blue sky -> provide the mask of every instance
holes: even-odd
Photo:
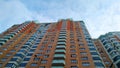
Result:
[[[89,32],[93,38],[97,38],[99,35],[104,34],[111,31],[120,31],[120,0],[0,0],[0,33],[11,27],[12,25],[17,24],[23,23],[24,21],[33,20],[38,20],[40,22],[49,22],[56,21],[60,19],[72,18],[74,20],[83,20],[85,23],[89,31]]]

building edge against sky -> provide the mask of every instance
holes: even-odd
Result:
[[[99,39],[96,39],[93,41],[89,34],[88,30],[87,30],[84,22],[82,21],[74,21],[70,19],[63,19],[53,23],[52,22],[48,23],[36,23],[33,21],[30,22],[30,21],[17,25],[15,25],[10,28],[6,31],[0,34],[0,67],[5,67],[18,68],[16,67],[22,68],[26,67],[27,68],[80,68],[101,68],[114,67],[119,68],[120,63],[119,50],[120,38],[119,34],[115,34],[115,37],[111,36],[111,34],[110,33],[110,38],[105,35],[106,36],[100,36]],[[106,40],[109,40],[109,42],[105,42],[107,41]],[[112,55],[115,53],[117,55]],[[107,44],[111,44],[112,45],[107,45]],[[103,39],[107,39],[105,40],[103,41]],[[110,46],[107,48],[105,47]],[[115,46],[113,45],[114,43],[115,45]]]

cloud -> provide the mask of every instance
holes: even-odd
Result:
[[[18,1],[13,0],[9,1],[5,0],[1,0],[0,3],[1,4],[0,9],[0,32],[15,24],[21,23],[24,21],[22,20],[27,20],[31,19],[30,16],[30,14],[28,10],[27,10],[23,4]]]
[[[2,32],[9,28],[10,27],[15,24],[19,24],[25,22],[23,21],[32,20],[38,20],[42,22],[43,21],[48,21],[49,19],[49,21],[53,20],[47,17],[42,16],[42,14],[39,14],[36,12],[29,11],[25,5],[21,2],[18,0],[0,0],[0,32]]]
[[[95,12],[94,16],[90,16],[89,19],[88,17],[86,22],[89,23],[89,28],[88,29],[89,31],[93,38],[94,36],[95,38],[102,34],[103,34],[113,31],[120,31],[120,26],[119,28],[120,24],[119,25],[120,17],[120,7],[119,2],[112,2],[112,3],[108,5],[110,6],[105,7],[105,10],[104,7],[96,13]]]
[[[56,21],[60,19],[71,18],[73,18],[73,20],[83,20],[85,23],[87,27],[89,32],[93,38],[97,38],[99,35],[104,34],[111,31],[119,31],[120,27],[119,20],[120,22],[120,1],[118,0],[115,1],[111,0],[77,0],[48,0],[50,1],[42,0],[34,0],[36,1],[31,0],[27,1],[28,0],[6,0],[0,2],[1,6],[0,7],[0,17],[1,15],[0,20],[0,28],[3,27],[2,26],[6,29],[7,27],[5,26],[8,26],[8,27],[16,23],[21,23],[27,20],[39,20],[41,22],[49,22]],[[4,29],[3,28],[1,29],[0,29],[0,32]],[[5,24],[7,23],[7,25]]]

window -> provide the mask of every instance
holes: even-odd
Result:
[[[25,56],[21,54],[17,54],[14,56],[17,56],[21,58],[23,58]]]
[[[88,57],[81,57],[82,60],[88,60]]]
[[[88,53],[86,52],[80,52],[81,55],[86,55]]]
[[[49,56],[50,55],[45,55],[44,58],[48,58]]]
[[[50,53],[50,50],[47,50],[46,53]]]
[[[52,48],[52,46],[48,46],[48,49]]]
[[[115,49],[111,48],[110,48],[106,51],[110,52]]]
[[[26,63],[22,63],[18,66],[20,67],[24,67],[28,64]]]
[[[102,57],[104,61],[106,58],[105,56]]]
[[[82,62],[82,66],[90,66],[90,63],[88,62]]]
[[[97,50],[94,48],[88,48],[91,50]]]
[[[43,55],[40,53],[35,54],[36,57],[39,57]]]
[[[39,52],[43,52],[43,49],[40,49]]]
[[[77,60],[71,60],[71,63],[76,64],[77,62]]]
[[[94,46],[94,44],[89,44],[88,42],[88,46]]]
[[[42,64],[46,64],[47,62],[47,60],[42,60],[41,62]]]
[[[21,52],[25,54],[28,52],[25,50],[20,50],[17,52]]]
[[[76,52],[76,50],[75,49],[71,49],[70,52]]]
[[[33,57],[35,58],[33,60],[35,61],[39,61],[41,59],[37,57]]]
[[[100,62],[96,62],[94,63],[96,67],[104,67],[104,65]]]
[[[105,64],[110,64],[110,62],[108,61],[106,61]]]
[[[37,48],[37,46],[33,46],[32,48]]]
[[[2,58],[1,61],[3,62],[7,60],[7,58]]]
[[[25,58],[24,61],[29,61],[31,59],[29,58]]]
[[[76,56],[76,54],[70,54],[72,55],[70,56],[75,58]]]
[[[33,53],[28,53],[27,56],[32,56]]]
[[[100,60],[100,58],[98,57],[93,57],[93,60]]]
[[[31,66],[37,66],[37,63],[32,63]]]
[[[98,55],[98,53],[96,52],[91,52],[92,55]]]
[[[35,45],[38,45],[39,43],[40,42],[35,42]]]
[[[14,63],[7,63],[5,67],[13,67]]]
[[[3,48],[3,50],[7,50],[7,48]]]
[[[11,58],[10,62],[11,61],[17,61],[18,58]]]
[[[10,52],[15,52],[15,50],[11,50]]]
[[[110,55],[113,57],[113,56],[117,54],[116,53],[114,50]]]
[[[11,54],[6,54],[6,56],[11,56]]]
[[[43,44],[41,47],[42,49],[46,47],[44,46]]]
[[[75,48],[75,46],[73,45],[71,45],[70,48]]]
[[[115,61],[120,60],[120,56],[119,55],[114,58],[112,59]]]
[[[84,44],[82,42],[78,45],[80,46],[84,46]]]
[[[74,41],[72,40],[70,40],[70,43],[74,43]]]
[[[85,50],[85,48],[80,48],[80,50]]]
[[[30,49],[30,52],[34,52],[36,50],[34,49]]]

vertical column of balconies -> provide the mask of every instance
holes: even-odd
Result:
[[[23,50],[27,50],[27,52],[24,58],[21,59],[23,59],[21,63],[20,63],[18,67],[23,68],[25,67],[31,58],[35,51],[38,46],[39,43],[40,45],[40,42],[44,35],[46,31],[44,26],[43,26],[41,23],[39,27],[36,31],[30,38],[26,43],[27,44],[23,45],[24,46],[20,49]]]
[[[66,52],[66,21],[62,21],[62,25],[59,35],[58,40],[56,46],[54,57],[52,63],[52,68],[64,68],[65,64]]]
[[[73,58],[75,57],[76,59],[77,60],[73,62],[74,66],[70,67],[72,68],[76,67],[89,68],[89,67],[94,68],[95,67],[93,62],[92,57],[89,51],[89,47],[87,45],[86,40],[82,31],[84,30],[80,28],[82,28],[80,25],[81,22],[77,21],[75,21],[74,24],[74,35],[75,45],[76,49],[75,47],[76,51],[75,56],[70,56]],[[85,26],[85,28],[86,28],[86,27]],[[75,65],[76,64],[78,65]]]
[[[104,68],[104,64],[102,62],[98,52],[97,51],[95,45],[94,45],[92,40],[85,26],[83,21],[81,21],[80,26],[81,24],[82,31],[84,35],[84,37],[86,41],[89,48],[90,54],[91,52],[92,59],[94,62],[95,67],[97,67]]]
[[[34,34],[31,38],[31,40],[30,38],[28,42],[32,42],[30,47],[29,48],[29,49],[26,55],[23,59],[23,60],[19,65],[18,67],[21,68],[27,67],[25,68],[36,67],[37,66],[38,68],[38,65],[39,67],[38,62],[40,63],[41,57],[40,59],[41,54],[36,52],[38,52],[38,49],[40,45],[39,44],[43,43],[41,41],[46,33],[48,26],[45,26],[45,24],[39,24],[41,25]],[[27,44],[26,46],[28,46]],[[36,53],[37,53],[37,54],[36,55]]]
[[[25,42],[29,37],[29,35],[25,36],[23,37],[25,38],[20,39],[23,41],[18,43],[20,44],[15,45],[18,47],[12,50],[17,52],[16,54],[14,51],[14,56],[10,57],[12,58],[8,57],[10,58],[6,65],[3,67],[8,68],[6,67],[16,68],[20,63],[26,54],[27,52],[27,48],[26,50],[22,49],[20,49],[22,46],[24,42],[25,44]]]

